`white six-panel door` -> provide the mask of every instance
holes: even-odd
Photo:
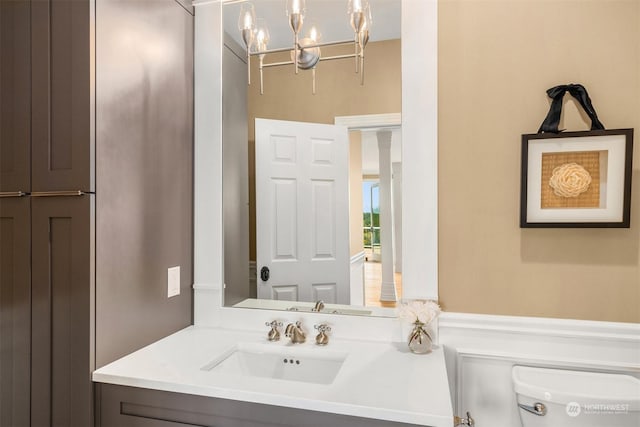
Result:
[[[258,298],[297,301],[313,301],[322,300],[327,303],[349,304],[349,269],[348,134],[345,127],[335,125],[256,119],[255,127],[256,157],[256,236],[258,283]],[[259,276],[263,267],[269,268],[269,279],[265,281]]]

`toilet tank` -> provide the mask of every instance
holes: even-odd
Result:
[[[519,366],[514,366],[512,372],[512,380],[517,400],[522,427],[640,427],[640,379],[627,375],[589,372]]]

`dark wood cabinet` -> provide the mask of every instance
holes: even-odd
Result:
[[[94,273],[91,245],[94,226],[92,213],[94,202],[92,195],[60,197],[32,197],[32,343],[31,420],[33,426],[91,426],[93,418],[91,373],[94,369],[93,339]]]
[[[417,425],[328,413],[224,399],[132,387],[119,386],[107,384],[96,384],[98,402],[96,419],[98,427],[176,427],[187,426],[220,427],[323,427],[329,426],[352,427],[418,427]]]
[[[19,191],[28,192],[30,188],[31,150],[30,142],[31,120],[31,90],[30,83],[31,69],[30,46],[30,0],[2,1],[0,3],[0,192],[14,192]]]
[[[193,65],[193,16],[189,1],[165,0],[0,0],[0,427],[94,426],[94,386],[90,379],[97,362],[104,364],[191,324],[192,245]],[[166,268],[181,265],[181,295],[167,299]],[[150,47],[167,46],[171,55],[159,62],[143,54]],[[134,41],[120,44],[124,33]],[[103,183],[96,192],[96,177]]]
[[[30,263],[31,245],[30,199],[26,197],[12,197],[8,198],[0,198],[0,365],[0,426],[25,427],[30,426],[30,359],[31,317]]]
[[[32,192],[71,190],[94,191],[92,168],[94,163],[92,158],[94,150],[91,115],[94,108],[92,85],[92,57],[95,51],[91,32],[92,16],[92,0],[33,0],[31,4],[31,100]]]
[[[95,53],[91,31],[93,5],[91,0],[2,0],[0,7],[0,192],[21,191],[48,191],[71,190],[94,191],[93,166],[94,147],[91,116],[95,108],[92,72],[93,57]]]
[[[80,196],[30,196],[0,198],[0,356],[0,426],[90,426],[93,422],[93,386],[91,380],[95,357],[94,352],[94,256],[92,246],[94,231],[94,196],[85,194]]]
[[[30,266],[31,244],[30,198],[18,194],[30,192],[30,128],[31,124],[30,83],[30,0],[17,0],[13,1],[0,1],[0,357],[0,426],[25,427],[30,426],[30,355],[31,321],[30,317],[31,289],[31,270]]]
[[[51,191],[93,191],[94,140],[91,131],[93,106],[91,12],[93,8],[91,0],[0,0],[0,356],[0,426],[89,426],[93,424],[93,388],[91,376],[95,361],[94,348],[94,226],[95,196],[87,194],[73,197],[52,196]]]

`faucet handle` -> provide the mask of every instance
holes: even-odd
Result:
[[[331,329],[329,325],[323,323],[323,324],[314,325],[314,329],[318,330],[319,333],[316,337],[316,344],[319,345],[324,345],[328,344],[329,340],[328,334],[326,333],[331,331]]]
[[[269,326],[272,328],[271,329],[268,333],[268,337],[267,337],[269,341],[278,341],[280,338],[280,333],[278,329],[278,327],[282,327],[283,326],[282,322],[275,320],[273,320],[273,321],[265,323],[265,326]]]

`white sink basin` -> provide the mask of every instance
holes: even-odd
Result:
[[[346,353],[328,351],[324,348],[297,348],[274,343],[270,344],[239,343],[220,356],[201,368],[201,370],[234,375],[239,375],[322,384],[331,384],[334,380],[347,356]]]

